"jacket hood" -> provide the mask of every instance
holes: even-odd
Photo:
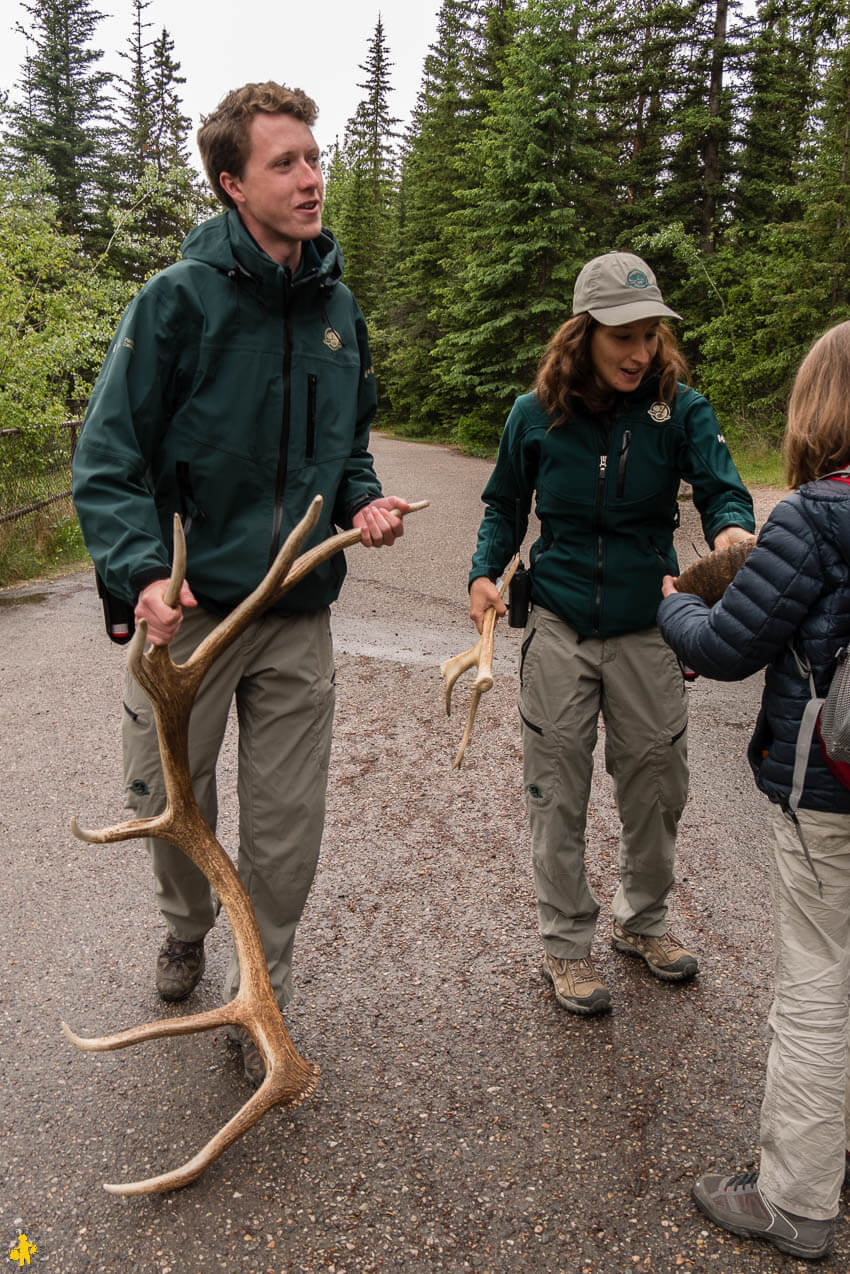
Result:
[[[798,493],[808,517],[816,526],[819,534],[834,547],[845,563],[850,567],[850,485],[843,481],[829,478],[822,478],[801,486]]]
[[[228,274],[236,272],[262,282],[277,283],[287,269],[270,258],[245,227],[237,212],[232,209],[194,227],[181,244],[181,254],[184,259],[201,261]],[[342,253],[331,231],[323,229],[317,237],[303,244],[301,264],[294,277],[297,282],[314,278],[320,286],[332,289],[341,278],[343,269]]]

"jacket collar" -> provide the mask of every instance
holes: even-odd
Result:
[[[330,231],[323,229],[316,239],[304,242],[300,266],[293,277],[289,268],[279,265],[264,251],[245,227],[237,212],[232,209],[196,226],[186,237],[181,248],[182,257],[189,259],[200,260],[227,273],[250,277],[262,290],[277,292],[290,285],[300,288],[313,283],[323,289],[332,289],[341,278],[343,266],[342,255],[336,240]]]

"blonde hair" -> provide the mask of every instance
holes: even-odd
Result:
[[[830,329],[815,342],[801,364],[796,376],[789,401],[787,422],[782,448],[788,485],[793,488],[850,464],[850,321],[845,321]]]
[[[253,118],[259,114],[289,114],[312,127],[319,113],[316,103],[300,89],[292,89],[272,81],[261,83],[250,83],[228,93],[210,115],[203,117],[197,136],[198,146],[209,182],[220,201],[230,208],[236,206],[220,184],[220,173],[225,172],[241,178],[250,153],[250,128]]]
[[[592,412],[603,412],[611,409],[617,397],[612,390],[600,384],[594,372],[591,350],[591,338],[599,323],[586,312],[567,319],[552,337],[539,363],[534,389],[542,405],[553,418],[553,427],[566,424],[574,412],[570,400],[573,396],[581,398]],[[686,359],[679,349],[674,331],[661,321],[658,327],[658,347],[647,374],[659,374],[659,397],[669,405],[673,403],[679,381],[690,384],[690,375]]]

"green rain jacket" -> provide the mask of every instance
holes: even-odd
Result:
[[[91,397],[73,464],[73,494],[86,545],[108,590],[132,603],[145,585],[170,573],[173,513],[180,513],[187,534],[187,580],[201,606],[216,614],[227,613],[257,586],[287,535],[318,493],[324,497],[323,513],[305,548],[349,525],[356,510],[382,494],[368,449],[369,426],[376,410],[376,393],[365,322],[352,293],[340,282],[342,262],[337,243],[327,230],[303,247],[301,264],[294,277],[261,249],[232,210],[194,228],[182,245],[182,260],[148,280],[125,312]],[[346,569],[340,552],[282,598],[277,613],[316,610],[337,598]]]
[[[727,525],[754,530],[753,503],[737,472],[713,411],[705,398],[681,384],[671,408],[658,399],[657,377],[624,398],[609,422],[603,422],[576,399],[569,422],[556,428],[533,392],[518,398],[505,424],[496,466],[481,498],[487,505],[469,578],[497,578],[524,537],[534,491],[542,532],[531,548],[532,601],[558,615],[580,635],[606,638],[654,626],[663,574],[679,574],[672,536],[677,523],[680,479],[690,483],[708,544]]]

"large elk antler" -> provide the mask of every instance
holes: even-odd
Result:
[[[446,679],[445,698],[447,715],[451,716],[451,698],[453,686],[461,674],[474,665],[478,670],[473,684],[466,725],[458,751],[453,762],[453,768],[460,768],[465,750],[469,741],[481,695],[493,687],[492,663],[493,659],[496,616],[495,607],[490,606],[485,613],[480,637],[477,643],[468,650],[446,660],[440,665],[440,674]],[[504,596],[521,558],[518,552],[506,568],[499,587],[499,596]]]
[[[145,652],[146,624],[142,621],[128,649],[128,665],[151,701],[155,715],[166,794],[166,809],[157,817],[131,820],[99,831],[84,830],[72,819],[71,829],[78,838],[97,845],[150,835],[165,839],[185,853],[206,876],[229,917],[240,968],[240,988],[234,1000],[211,1010],[186,1017],[159,1020],[107,1036],[81,1039],[63,1022],[64,1035],[80,1049],[96,1052],[118,1049],[145,1040],[202,1031],[228,1024],[241,1026],[251,1034],[264,1060],[267,1072],[261,1086],[241,1109],[194,1157],[175,1170],[137,1182],[104,1186],[110,1192],[127,1195],[161,1192],[181,1187],[194,1180],[270,1108],[277,1104],[297,1105],[313,1091],[320,1073],[317,1066],[298,1055],[286,1028],[270,982],[265,955],[253,907],[232,862],[202,816],[193,794],[188,755],[188,726],[193,703],[203,677],[218,655],[262,612],[325,559],[361,540],[359,529],[339,533],[296,558],[299,549],[317,522],[323,499],[317,495],[301,522],[294,528],[260,586],[207,636],[183,665],[174,665],[167,646],[153,646]],[[174,608],[186,570],[186,552],[181,521],[174,517],[174,562],[165,599]],[[427,506],[425,501],[409,506],[412,512]]]

